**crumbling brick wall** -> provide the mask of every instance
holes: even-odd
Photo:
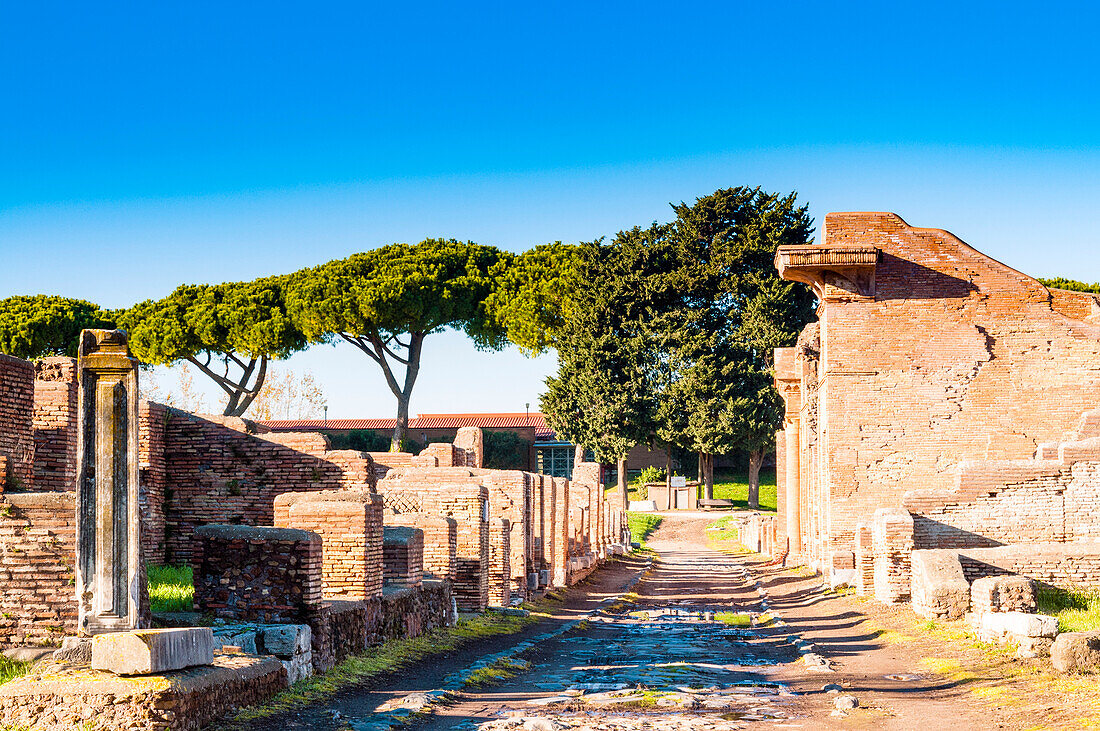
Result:
[[[167,479],[164,446],[164,431],[169,414],[168,409],[142,400],[139,404],[139,495],[142,526],[142,547],[146,561],[150,564],[159,565],[166,563],[165,522],[165,494]]]
[[[34,491],[70,491],[76,489],[76,458],[78,429],[77,406],[76,359],[67,357],[42,358],[35,362],[33,429],[34,437]]]
[[[63,636],[76,634],[78,613],[75,592],[75,555],[76,535],[75,492],[13,493],[0,495],[0,646],[43,645],[59,645]]]
[[[384,526],[405,526],[420,529],[423,535],[423,569],[425,578],[440,580],[454,580],[456,574],[457,522],[452,518],[416,512],[410,513],[392,514],[388,513],[384,515]]]
[[[0,353],[0,457],[6,457],[6,470],[0,477],[0,492],[27,491],[34,489],[34,441],[33,422],[35,385],[34,366],[29,362]]]
[[[528,568],[532,563],[530,557],[534,550],[532,545],[533,509],[532,488],[536,475],[516,470],[493,470],[458,467],[425,467],[415,466],[392,469],[379,485],[379,491],[415,489],[422,492],[439,491],[444,484],[459,484],[484,485],[488,490],[490,517],[508,519],[511,533],[509,538],[510,556],[511,594],[526,598]]]
[[[827,215],[822,245],[783,248],[776,256],[783,277],[812,284],[822,302],[819,321],[806,329],[793,352],[792,377],[798,385],[800,527],[806,556],[817,566],[827,566],[832,551],[854,551],[856,523],[879,507],[900,505],[906,490],[951,490],[959,464],[967,460],[1020,460],[1030,458],[1041,443],[1059,441],[1100,397],[1100,331],[1097,296],[1050,291],[1035,280],[994,261],[944,231],[915,228],[889,213],[847,213]],[[1037,515],[1029,521],[1003,522],[1002,541],[1029,540],[1041,535],[1032,529],[1047,519]],[[1039,511],[1053,516],[1049,504]]]
[[[468,482],[469,470],[464,468],[440,468],[432,472],[448,474],[457,481],[451,482],[437,480],[438,475],[425,479],[416,471],[404,476],[396,470],[379,483],[378,488],[384,499],[387,513],[426,513],[452,518],[456,523],[456,547],[454,595],[459,607],[464,611],[480,611],[487,607],[490,563],[488,489],[484,485]]]
[[[307,622],[322,606],[322,538],[315,533],[295,529],[220,525],[205,525],[194,531],[193,569],[196,611],[211,614],[217,618],[235,621],[284,622]]]
[[[171,563],[190,560],[194,528],[204,524],[273,525],[273,499],[284,492],[333,490],[369,486],[374,466],[365,454],[352,451],[329,451],[326,437],[315,433],[288,433],[252,434],[252,423],[239,418],[196,415],[151,403],[140,419],[163,422],[162,445],[156,443],[157,429],[150,425],[143,431],[150,439],[142,449],[153,465],[155,455],[163,453],[165,534],[165,559]]]
[[[424,534],[420,529],[411,527],[390,525],[383,528],[383,584],[387,587],[419,587],[423,579],[423,564]]]
[[[274,525],[315,532],[322,537],[322,594],[327,599],[366,599],[381,595],[383,583],[383,501],[381,496],[366,489],[350,489],[299,493],[285,493],[276,497],[274,503]]]

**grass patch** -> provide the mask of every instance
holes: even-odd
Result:
[[[464,687],[480,687],[514,677],[519,673],[530,669],[531,663],[526,661],[507,658],[502,658],[489,665],[475,670],[464,679]]]
[[[751,624],[751,617],[748,613],[730,612],[719,612],[714,615],[715,620],[729,626],[740,627],[749,627]]]
[[[339,692],[377,676],[389,673],[430,656],[453,650],[472,640],[497,635],[515,633],[537,620],[533,617],[523,617],[487,612],[460,619],[455,627],[437,629],[421,637],[392,640],[359,654],[348,657],[327,673],[303,679],[279,694],[266,704],[243,709],[226,724],[220,727],[225,731],[244,726],[255,720],[269,718],[314,704],[325,702]]]
[[[735,507],[748,508],[748,477],[747,472],[725,472],[715,474],[714,498],[731,500]],[[759,510],[775,512],[777,508],[777,493],[775,469],[761,469],[760,475],[759,500]]]
[[[16,661],[0,655],[0,684],[2,684],[19,677],[25,675],[29,668],[29,663]]]
[[[1100,593],[1093,591],[1069,591],[1040,584],[1038,591],[1037,600],[1039,613],[1055,616],[1058,620],[1060,632],[1079,632],[1100,629]]]
[[[662,521],[662,517],[644,513],[628,512],[628,526],[633,540],[642,544],[644,548],[646,539],[658,528]]]
[[[192,566],[147,566],[148,586],[152,612],[177,612],[192,611],[194,592]]]

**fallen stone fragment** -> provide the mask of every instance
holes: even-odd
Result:
[[[828,693],[839,693],[843,688],[839,685],[834,683],[830,683],[823,686],[821,691]]]
[[[1054,641],[1050,649],[1051,661],[1053,666],[1062,673],[1072,673],[1095,668],[1100,666],[1100,629],[1087,632],[1073,632],[1060,634]]]
[[[54,652],[53,656],[54,662],[76,665],[90,665],[92,655],[92,644],[91,639],[78,637],[64,637],[61,648]]]
[[[834,699],[834,707],[839,710],[845,711],[855,709],[859,704],[858,700],[854,695],[844,694],[846,695],[841,695]]]
[[[104,670],[120,675],[141,675],[165,672],[196,666],[213,664],[214,635],[209,627],[133,631],[103,634],[93,637],[91,665],[93,669]]]

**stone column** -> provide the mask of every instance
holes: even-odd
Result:
[[[77,451],[77,597],[80,633],[93,634],[136,629],[142,624],[142,592],[144,573],[140,548],[137,360],[130,355],[126,333],[118,330],[84,330],[80,336],[78,360],[78,401],[79,425]]]
[[[792,555],[802,554],[800,507],[801,503],[800,488],[800,432],[799,419],[795,418],[788,421],[786,425],[785,441],[786,445],[785,458],[785,494],[786,530],[789,542],[789,550]]]

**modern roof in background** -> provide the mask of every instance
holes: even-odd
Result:
[[[519,413],[480,413],[424,414],[409,419],[408,430],[447,429],[472,426],[484,428],[510,429],[534,427],[536,440],[552,440],[555,436],[541,412]],[[332,430],[392,430],[396,425],[396,418],[380,418],[376,419],[344,419],[282,420],[262,421],[258,423],[276,432]]]

